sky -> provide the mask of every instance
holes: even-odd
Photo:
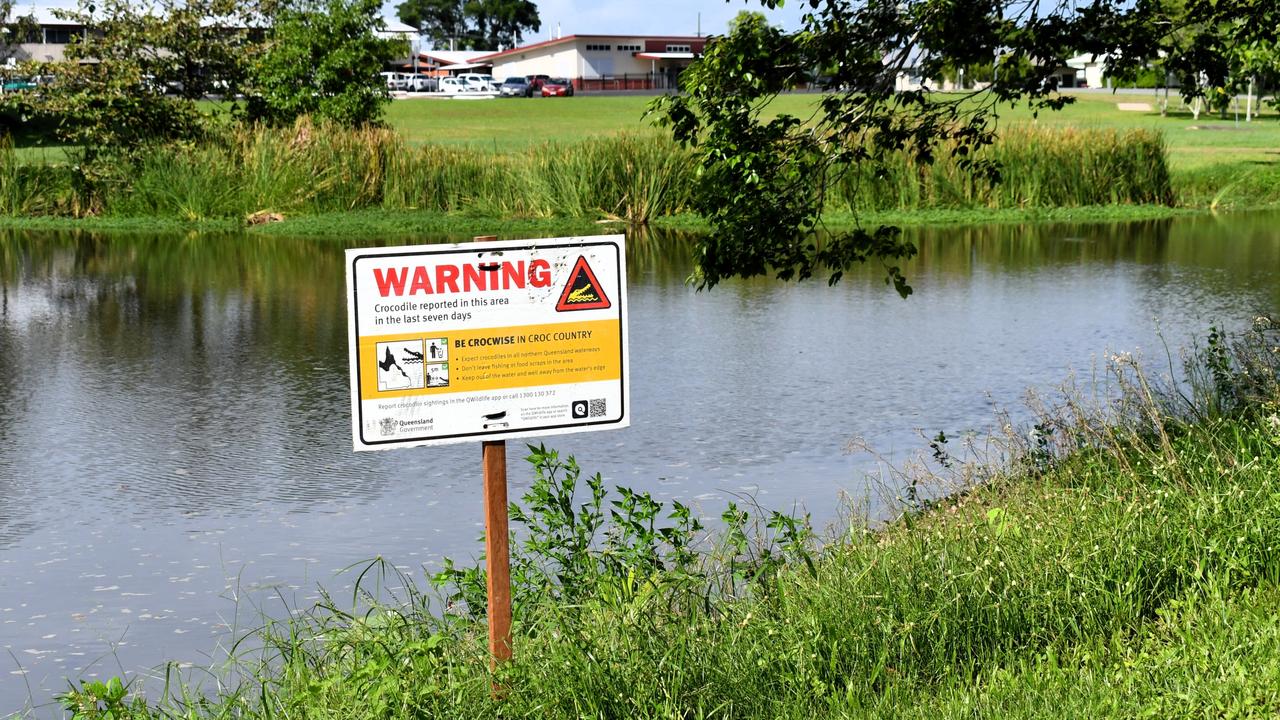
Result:
[[[783,9],[768,11],[756,0],[535,0],[542,24],[541,31],[526,35],[523,44],[549,39],[555,34],[558,23],[563,35],[580,34],[696,35],[700,12],[702,34],[724,34],[731,18],[744,9],[765,12],[771,23],[792,30],[799,28],[803,0],[789,0]],[[386,17],[395,18],[395,4],[394,0],[386,4]]]
[[[791,0],[783,10],[766,11],[758,1],[727,0],[536,0],[542,24],[538,39],[546,39],[559,23],[564,34],[693,35],[697,33],[700,12],[702,34],[722,34],[726,31],[729,20],[742,10],[765,11],[771,23],[789,29],[799,28],[802,0]]]
[[[577,34],[642,35],[695,35],[698,31],[700,13],[702,34],[724,34],[731,18],[744,9],[765,12],[771,23],[789,30],[798,30],[805,0],[787,0],[784,9],[765,10],[758,0],[535,0],[542,23],[540,31],[525,36],[524,45],[553,37],[558,24],[563,35]],[[75,7],[74,0],[18,0],[16,6]],[[384,17],[395,19],[398,0],[385,0]]]

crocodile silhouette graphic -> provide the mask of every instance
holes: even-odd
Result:
[[[572,303],[599,302],[599,297],[594,293],[592,285],[581,287],[572,291],[568,297],[567,302]]]

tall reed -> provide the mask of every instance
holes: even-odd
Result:
[[[225,143],[155,149],[144,156],[129,187],[110,193],[105,200],[108,213],[120,215],[167,215],[190,219],[242,215],[262,210],[290,213],[316,213],[368,208],[525,217],[582,216],[614,216],[638,222],[687,210],[692,186],[692,165],[689,155],[669,140],[652,135],[599,138],[568,145],[548,144],[509,154],[434,146],[410,147],[393,131],[385,129],[344,130],[315,126],[305,121],[287,129],[251,128],[233,130]]]
[[[73,177],[66,169],[38,164],[23,163],[19,159],[9,136],[0,136],[0,215],[14,216],[74,214],[79,208],[73,188]]]
[[[1162,134],[1147,129],[1126,131],[1018,126],[1004,131],[995,143],[977,154],[977,159],[998,162],[1000,179],[996,184],[975,177],[962,166],[963,156],[944,147],[930,164],[922,164],[910,148],[892,154],[882,168],[865,165],[849,169],[828,195],[828,208],[842,210],[889,210],[1070,207],[1113,204],[1172,204],[1174,195],[1167,160],[1167,150]]]
[[[189,220],[246,216],[261,210],[296,215],[376,208],[523,218],[566,217],[617,218],[639,223],[692,210],[698,170],[693,154],[660,134],[626,134],[567,143],[549,143],[514,152],[409,145],[391,129],[348,129],[316,125],[305,119],[289,128],[236,127],[214,142],[147,148],[108,182],[77,183],[75,166],[26,166],[16,163],[11,147],[0,147],[0,215],[79,214],[90,211],[129,217],[168,217]],[[890,156],[885,167],[850,167],[826,192],[827,209],[837,211],[1054,207],[1128,203],[1171,204],[1173,197],[1163,138],[1152,131],[1055,130],[1021,126],[1007,131],[978,157],[1000,163],[1002,181],[994,184],[974,179],[956,155],[943,148],[933,164],[921,164],[909,149]]]

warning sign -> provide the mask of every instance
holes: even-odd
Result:
[[[346,251],[354,449],[372,450],[510,437],[527,437],[623,427],[629,425],[629,405],[624,238],[617,236],[359,249]]]
[[[555,309],[560,312],[569,311],[608,308],[610,304],[604,292],[584,256],[579,258],[572,271]]]

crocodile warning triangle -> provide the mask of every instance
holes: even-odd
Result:
[[[556,310],[561,312],[566,311],[585,310],[610,308],[610,302],[604,293],[601,285],[591,269],[584,256],[580,256],[571,273],[557,305]]]

